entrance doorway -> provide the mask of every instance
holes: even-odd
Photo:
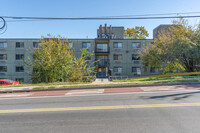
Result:
[[[99,78],[106,78],[107,76],[107,69],[108,71],[107,67],[98,67],[97,76]]]

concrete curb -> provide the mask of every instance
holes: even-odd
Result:
[[[14,90],[0,90],[0,93],[8,93],[23,92],[32,92],[47,91],[57,91],[70,90],[74,90],[89,89],[100,89],[105,88],[110,89],[115,88],[119,88],[134,87],[139,87],[154,86],[159,86],[174,85],[200,85],[200,82],[181,82],[179,83],[170,83],[154,84],[146,84],[130,85],[118,85],[102,86],[92,86],[86,87],[88,86],[82,87],[77,87],[61,88],[54,88],[50,89],[52,88],[46,89],[30,89]]]

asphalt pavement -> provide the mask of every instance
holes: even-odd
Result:
[[[66,96],[44,97],[34,97],[12,98],[8,98],[0,99],[0,133],[200,133],[200,90],[185,90],[184,91],[162,92],[148,92],[134,93],[112,94],[103,94],[80,96]],[[38,110],[37,113],[33,111]]]

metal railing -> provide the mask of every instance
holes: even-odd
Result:
[[[128,76],[109,76],[109,79],[110,81],[115,80],[120,80],[124,79],[127,80],[128,78]]]
[[[96,59],[95,62],[95,66],[108,66],[110,62],[109,63],[109,59],[98,59],[100,60]]]
[[[110,48],[109,47],[106,49],[101,49],[95,48],[95,53],[109,53],[110,52]]]

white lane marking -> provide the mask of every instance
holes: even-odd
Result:
[[[99,94],[104,93],[104,89],[94,89],[92,90],[72,90],[66,93],[65,95],[74,95],[87,94]]]
[[[13,97],[18,97],[31,96],[33,94],[31,93],[29,94],[2,94],[1,93],[0,98]]]
[[[156,91],[148,92],[138,92],[122,93],[108,93],[96,94],[90,95],[92,94],[86,95],[70,95],[54,96],[45,96],[31,97],[27,97],[11,98],[4,98],[0,99],[1,100],[13,100],[17,99],[15,100],[26,99],[35,99],[50,98],[62,98],[77,97],[81,97],[96,96],[107,96],[112,95],[110,96],[115,95],[134,95],[132,94],[136,95],[139,94],[143,94],[156,93],[154,94],[163,93],[176,93],[180,92],[178,93],[183,92],[200,92],[200,90],[181,90],[179,91],[162,91],[154,92]]]
[[[162,87],[158,86],[153,86],[155,87],[151,86],[153,87],[140,87],[141,90],[142,88],[142,90],[147,92],[148,91],[159,91],[166,90],[164,91],[169,90],[178,90],[185,89],[177,86],[160,86]]]

